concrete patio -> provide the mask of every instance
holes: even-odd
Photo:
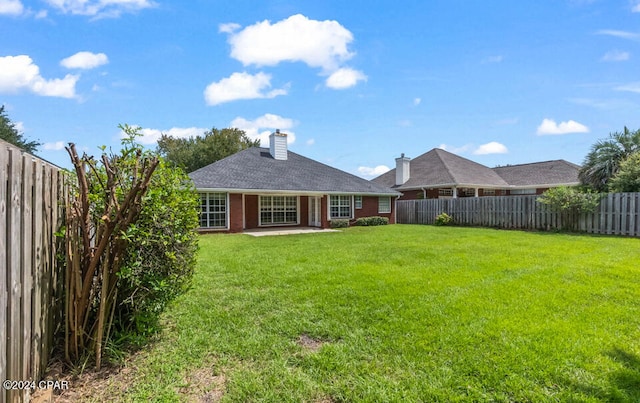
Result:
[[[300,227],[284,228],[281,227],[277,228],[265,228],[246,230],[242,233],[256,237],[263,236],[285,235],[302,234],[330,232],[340,232],[339,230],[331,229],[325,229],[313,227]]]

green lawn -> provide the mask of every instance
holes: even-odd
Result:
[[[129,364],[136,369],[125,392],[124,400],[160,400],[285,401],[337,402],[346,401],[538,402],[553,401],[640,401],[640,239],[445,227],[394,225],[351,228],[342,232],[254,238],[246,235],[210,235],[201,237],[199,259],[193,289],[174,304],[163,318],[167,325],[158,340]]]

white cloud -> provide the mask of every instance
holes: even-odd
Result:
[[[43,146],[44,150],[51,150],[58,151],[64,149],[65,145],[66,144],[62,141],[58,141],[51,143],[53,142],[44,143]]]
[[[422,100],[421,99],[421,98],[416,97],[418,98],[414,98],[413,103],[414,106],[416,106],[420,105]]]
[[[268,138],[271,133],[277,129],[278,129],[287,134],[287,143],[290,144],[294,143],[296,138],[294,133],[290,130],[296,123],[291,119],[282,117],[278,115],[267,113],[253,120],[248,120],[239,116],[230,123],[230,127],[237,128],[244,131],[251,139],[260,139],[261,146],[268,146],[269,142]]]
[[[281,95],[287,95],[287,88],[276,89],[266,92],[264,91],[271,87],[271,75],[260,72],[255,75],[244,73],[234,73],[229,77],[212,83],[207,86],[204,92],[205,99],[208,105],[215,105],[227,102],[243,99],[272,98]]]
[[[473,151],[473,154],[477,155],[498,154],[505,154],[509,152],[506,146],[500,143],[493,141],[495,142],[490,142],[479,146],[476,150]]]
[[[389,171],[391,169],[390,168],[384,165],[379,165],[375,167],[371,167],[361,166],[357,168],[358,173],[364,177],[371,178],[376,177],[385,173]]]
[[[137,139],[142,144],[150,145],[157,143],[157,142],[163,134],[176,138],[189,138],[203,135],[208,129],[195,127],[185,128],[174,127],[168,130],[164,130],[145,128],[139,129],[142,136]],[[126,136],[123,131],[120,137],[124,137]]]
[[[456,147],[448,145],[443,143],[444,144],[440,144],[437,148],[456,154],[459,154],[467,152],[472,148],[472,144],[467,144],[460,147]]]
[[[64,13],[70,14],[91,16],[100,17],[118,17],[124,12],[135,12],[143,9],[155,7],[156,3],[149,0],[45,0],[48,4]]]
[[[0,0],[0,15],[7,15],[16,16],[21,15],[24,11],[24,7],[20,0]]]
[[[620,91],[626,91],[631,92],[640,93],[640,82],[633,82],[635,83],[631,83],[616,87],[615,90]]]
[[[306,145],[308,146],[311,146],[315,144],[315,139],[311,138],[313,139],[309,139],[306,141]]]
[[[605,54],[601,59],[601,61],[612,62],[627,61],[630,57],[630,53],[617,50],[613,50],[606,53]]]
[[[80,76],[78,75],[67,75],[61,79],[46,79],[41,76],[39,71],[39,67],[35,65],[30,57],[25,55],[13,56],[0,57],[0,93],[16,93],[23,90],[28,90],[38,95],[55,97],[72,98],[76,97],[75,90],[75,86]]]
[[[219,32],[222,33],[232,33],[236,31],[241,28],[241,25],[240,25],[236,23],[226,23],[224,24],[220,24],[219,27]]]
[[[348,68],[340,68],[334,72],[327,78],[326,82],[326,86],[333,89],[344,89],[352,87],[356,85],[360,81],[366,81],[367,77],[363,72]]]
[[[267,20],[246,27],[238,32],[230,34],[228,41],[232,47],[231,56],[246,65],[273,66],[285,61],[292,62],[303,62],[312,67],[320,67],[327,71],[334,71],[346,60],[350,59],[354,54],[348,50],[348,46],[353,40],[353,34],[337,22],[328,20],[322,21],[312,20],[301,14],[297,14],[273,24]],[[225,24],[220,27],[227,32],[234,25]]]
[[[600,30],[596,32],[597,33],[595,34],[612,36],[624,39],[635,40],[640,40],[640,34],[632,32],[617,30]]]
[[[637,1],[634,2],[637,3],[633,5],[631,11],[635,13],[637,12],[640,13],[640,1],[635,0]]]
[[[589,132],[589,128],[586,126],[575,121],[571,120],[557,124],[554,120],[545,118],[542,122],[538,127],[537,132],[538,135],[561,135],[571,133],[585,133]]]
[[[108,57],[103,53],[94,53],[85,51],[81,51],[73,55],[62,60],[60,63],[63,67],[70,69],[92,69],[108,63]]]

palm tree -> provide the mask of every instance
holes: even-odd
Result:
[[[622,161],[633,153],[640,151],[640,129],[633,132],[624,126],[624,132],[620,132],[610,133],[609,138],[604,140],[600,140],[593,145],[590,152],[586,156],[579,174],[579,178],[582,184],[590,187],[597,191],[601,192],[607,190],[609,180],[618,172],[619,166]]]

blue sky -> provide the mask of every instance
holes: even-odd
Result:
[[[489,166],[562,159],[580,164],[594,142],[626,127],[640,129],[640,0],[422,1],[273,1],[65,0],[0,0],[0,103],[25,136],[44,143],[38,155],[64,167],[70,166],[63,145],[71,141],[86,152],[98,154],[98,145],[119,146],[119,123],[140,126],[145,135],[142,139],[151,148],[161,132],[181,137],[199,134],[210,128],[238,127],[261,139],[276,129],[289,133],[290,150],[369,179],[395,166],[394,159],[402,153],[413,158],[437,146]]]

